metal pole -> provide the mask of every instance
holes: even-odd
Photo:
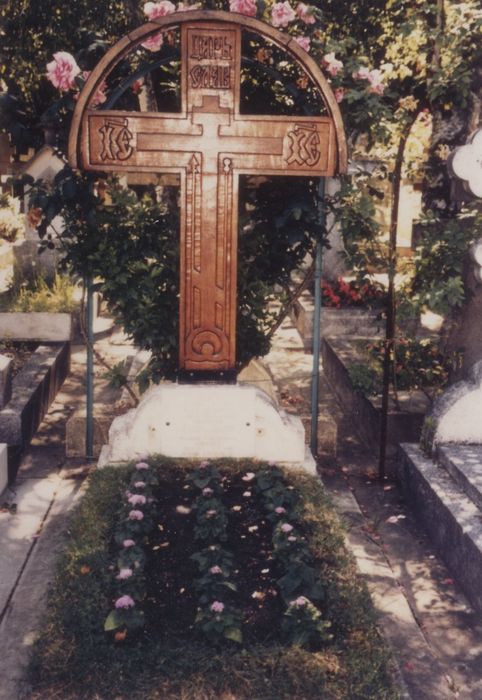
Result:
[[[93,287],[91,278],[87,278],[85,283],[87,290],[86,319],[87,343],[86,392],[86,456],[88,460],[94,459],[93,440],[93,411],[94,389],[93,383],[94,371],[94,362],[93,345],[94,341],[93,318],[93,306],[94,298]]]
[[[319,388],[319,370],[321,339],[321,308],[322,304],[321,293],[322,263],[322,242],[319,237],[316,244],[316,253],[314,283],[315,287],[314,300],[313,335],[313,364],[311,390],[311,435],[310,446],[313,456],[316,457],[318,449],[318,410]],[[325,179],[320,177],[320,182],[318,190],[320,199],[323,199],[325,192]],[[320,210],[320,223],[324,224],[324,209],[322,204]]]

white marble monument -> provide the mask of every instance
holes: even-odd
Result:
[[[135,459],[146,454],[160,454],[170,457],[198,459],[233,458],[251,458],[304,469],[312,473],[316,473],[315,463],[305,444],[304,428],[299,418],[279,410],[272,398],[260,388],[250,385],[185,384],[163,383],[146,392],[138,407],[115,419],[109,431],[109,444],[102,448],[98,466]]]

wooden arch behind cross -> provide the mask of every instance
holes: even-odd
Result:
[[[122,39],[104,56],[90,76],[80,95],[73,118],[69,141],[69,162],[73,168],[107,172],[148,172],[179,173],[181,182],[180,313],[179,367],[188,372],[222,372],[235,368],[235,354],[238,199],[239,174],[314,176],[330,176],[347,171],[346,141],[339,108],[329,85],[315,61],[289,36],[258,20],[234,13],[211,11],[191,11],[169,15],[145,24]],[[181,27],[181,112],[175,113],[129,112],[88,108],[89,104],[102,82],[125,56],[151,36],[177,26]],[[299,65],[323,97],[330,116],[308,117],[240,114],[241,30],[247,30],[266,38],[287,52]]]

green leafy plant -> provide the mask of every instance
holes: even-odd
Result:
[[[332,637],[329,631],[331,623],[323,619],[321,613],[316,606],[304,596],[300,596],[290,601],[283,617],[282,630],[288,643],[303,646],[318,645],[328,642]]]
[[[78,309],[79,305],[75,296],[77,287],[69,276],[56,273],[51,282],[42,277],[38,277],[31,283],[27,283],[12,290],[8,304],[9,310],[20,312],[43,312],[58,313],[65,312],[70,313]]]
[[[354,390],[366,396],[370,396],[379,392],[381,388],[381,366],[376,368],[364,363],[350,363],[347,368],[350,381]]]

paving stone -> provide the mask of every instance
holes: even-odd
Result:
[[[0,617],[4,614],[13,588],[27,556],[35,542],[35,538],[41,527],[59,484],[59,478],[57,476],[47,479],[30,479],[23,482],[17,487],[14,502],[16,506],[16,512],[0,512],[0,540],[2,544],[0,551]]]

